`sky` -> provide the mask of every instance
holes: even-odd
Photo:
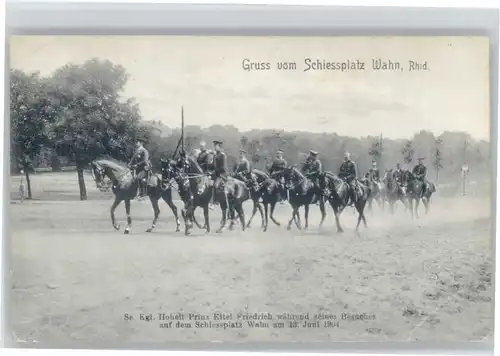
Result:
[[[253,37],[149,36],[12,36],[10,40],[10,67],[27,71],[38,71],[45,76],[68,62],[78,64],[95,57],[108,60],[125,67],[130,76],[123,95],[137,98],[144,120],[159,120],[169,127],[180,127],[180,107],[184,107],[186,125],[210,126],[215,124],[236,126],[241,130],[260,128],[292,131],[331,132],[354,137],[380,134],[392,138],[406,138],[423,129],[431,131],[437,135],[445,131],[466,131],[476,138],[488,139],[490,135],[489,44],[487,37]],[[305,70],[305,58],[329,62],[364,61],[366,70],[335,71]],[[371,62],[377,58],[401,62],[401,69],[390,71],[373,71]],[[247,71],[242,68],[245,59],[251,62],[269,62],[272,69]],[[428,71],[408,70],[409,61],[427,62]],[[298,69],[291,71],[277,70],[277,62],[295,62]]]

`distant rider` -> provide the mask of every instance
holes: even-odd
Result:
[[[141,137],[136,140],[136,149],[132,158],[129,163],[129,167],[135,172],[135,176],[138,181],[139,191],[139,199],[145,196],[147,192],[147,187],[148,181],[151,171],[151,163],[149,158],[149,154],[148,150],[144,146],[144,141]]]
[[[344,161],[340,167],[339,172],[339,177],[347,183],[350,188],[350,200],[347,205],[353,205],[357,200],[357,168],[355,162],[350,159],[350,153],[346,152],[344,155]]]

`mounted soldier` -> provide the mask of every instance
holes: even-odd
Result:
[[[304,163],[302,167],[302,173],[309,179],[313,182],[315,188],[318,189],[318,180],[319,176],[322,172],[322,165],[321,161],[317,158],[319,153],[313,150],[310,150],[309,155]],[[302,194],[307,195],[306,182],[305,180],[302,184],[303,189],[302,190]]]
[[[246,157],[246,155],[245,157],[246,152],[244,149],[240,149],[239,152],[239,156],[238,160],[235,164],[233,171],[233,174],[241,179],[245,181],[249,178],[250,172],[250,163]]]
[[[134,172],[134,177],[138,180],[139,194],[139,198],[143,198],[147,192],[147,186],[151,173],[151,163],[149,158],[149,154],[148,150],[144,146],[144,141],[141,137],[136,140],[136,149],[133,156],[130,161],[128,166]]]
[[[425,190],[426,190],[429,183],[426,178],[427,169],[423,163],[423,157],[419,157],[417,163],[417,165],[413,168],[412,173],[416,179],[420,180],[423,184],[423,188],[422,195],[425,194]]]
[[[345,181],[348,185],[351,191],[350,194],[351,199],[348,205],[351,205],[355,203],[357,199],[357,168],[355,162],[351,160],[349,152],[344,153],[344,161],[340,167],[339,172],[339,177]]]
[[[246,183],[250,182],[252,186],[257,186],[257,181],[255,175],[251,171],[250,161],[246,158],[245,154],[248,153],[243,149],[239,149],[239,158],[234,167],[233,172],[234,176],[237,177]]]
[[[401,168],[400,163],[396,163],[396,168],[393,173],[393,177],[394,179],[398,184],[400,186],[403,193],[404,195],[405,193],[405,188],[404,173],[402,169]]]
[[[282,149],[278,149],[276,153],[276,157],[271,166],[269,169],[270,177],[278,181],[281,186],[284,187],[283,174],[284,169],[287,167],[287,162],[284,158],[284,152]],[[283,198],[278,192],[278,200],[282,205],[284,196]]]
[[[206,173],[207,173],[213,163],[213,156],[211,152],[206,148],[206,144],[204,141],[200,142],[200,152],[197,157],[197,162],[200,166],[205,174]]]
[[[224,187],[224,183],[226,182],[227,178],[227,163],[226,154],[222,150],[222,146],[223,142],[218,140],[213,140],[215,153],[213,161],[213,167],[212,178],[214,182],[212,194],[212,199],[210,204],[212,208],[216,204],[215,198],[217,190]]]
[[[380,182],[380,173],[375,160],[372,161],[372,166],[369,170],[369,174],[370,180],[374,183],[379,184]]]

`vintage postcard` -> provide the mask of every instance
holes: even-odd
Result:
[[[494,151],[491,138],[489,40],[485,37],[372,37],[18,36],[10,38],[10,88],[11,168],[9,218],[10,281],[8,327],[17,345],[63,347],[103,344],[161,343],[166,346],[173,343],[358,342],[424,341],[444,343],[493,341],[493,251]]]

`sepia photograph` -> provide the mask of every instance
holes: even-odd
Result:
[[[400,37],[84,36],[13,36],[9,38],[10,142],[10,198],[8,208],[8,257],[11,286],[6,286],[8,331],[17,347],[85,347],[89,345],[112,345],[192,343],[347,342],[493,342],[493,272],[495,168],[491,131],[490,44],[487,37],[454,36]]]

